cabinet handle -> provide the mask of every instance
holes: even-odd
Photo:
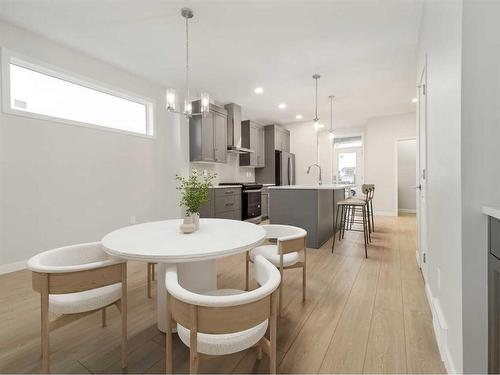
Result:
[[[230,195],[234,194],[234,191],[225,191],[224,195],[225,193],[227,195],[232,194]]]
[[[224,205],[228,206],[232,206],[235,204],[233,203],[227,203]]]

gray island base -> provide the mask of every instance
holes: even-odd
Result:
[[[341,185],[333,184],[331,185],[293,185],[269,187],[270,198],[269,209],[269,219],[271,224],[281,224],[297,226],[306,230],[308,234],[307,246],[310,248],[319,248],[333,236],[334,232],[334,222],[337,211],[337,201],[345,199],[346,193],[345,189],[351,187],[351,185]]]

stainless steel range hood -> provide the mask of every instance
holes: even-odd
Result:
[[[231,103],[224,106],[227,111],[227,152],[241,154],[253,153],[254,151],[250,149],[242,147],[241,135],[241,106],[235,103]]]

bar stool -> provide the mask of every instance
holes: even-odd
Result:
[[[369,200],[371,195],[368,188],[367,193],[363,199],[357,198],[349,198],[337,202],[337,211],[334,229],[334,234],[332,244],[332,254],[334,250],[335,240],[337,229],[339,229],[339,241],[343,239],[346,230],[363,232],[364,238],[365,258],[367,258],[367,248],[368,244],[371,240],[370,233],[371,229],[370,228],[369,204]],[[356,220],[355,214],[357,208],[361,208],[362,216],[362,220]],[[353,224],[363,224],[363,230],[353,228]],[[340,213],[340,229],[338,223]]]
[[[374,232],[374,224],[373,203],[373,199],[375,188],[375,184],[362,184],[362,191],[363,195],[356,199],[366,200],[367,202],[368,227],[369,231],[369,242],[371,242],[371,233]],[[351,209],[350,212],[351,221],[350,222],[350,226],[352,229],[352,224],[355,217],[356,211],[355,209]],[[346,199],[353,198],[351,197]]]

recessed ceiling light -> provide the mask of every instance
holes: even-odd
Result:
[[[277,108],[284,109],[288,106],[284,103],[281,103],[277,106],[279,107]]]
[[[303,118],[303,116],[299,114],[294,117],[299,120]]]
[[[418,99],[417,98],[413,98],[412,101],[412,103],[417,103],[418,101]]]
[[[254,89],[254,93],[258,94],[262,94],[263,92],[263,88],[261,87],[257,87]]]

